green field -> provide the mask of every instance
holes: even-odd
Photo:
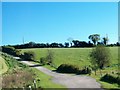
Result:
[[[54,54],[54,58],[53,62],[55,65],[57,67],[62,64],[64,63],[65,64],[67,63],[79,66],[80,67],[91,65],[90,60],[90,59],[89,55],[92,49],[93,48],[38,48],[34,49],[22,49],[22,52],[32,51],[35,52],[36,58],[35,56],[35,60],[39,61],[41,57],[46,57],[47,50],[50,49]],[[110,56],[111,60],[111,64],[110,62],[111,65],[119,63],[118,62],[118,47],[110,47],[109,50],[110,48],[111,56],[110,54],[111,58]]]

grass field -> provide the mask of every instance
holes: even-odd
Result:
[[[61,48],[63,49],[59,48],[49,48],[54,54],[54,58],[53,62],[55,65],[57,67],[62,64],[65,63],[67,63],[79,66],[80,67],[91,65],[90,60],[90,59],[89,55],[92,49],[93,48]],[[22,49],[22,52],[32,51],[35,52],[36,57],[34,58],[38,61],[39,61],[41,57],[45,57],[48,49],[46,48],[37,48],[35,49]],[[110,48],[111,56],[110,54],[111,58],[110,56],[111,60],[111,64],[110,62],[111,65],[119,63],[118,62],[118,47],[110,47],[109,50]]]
[[[5,73],[8,69],[8,66],[6,64],[4,59],[0,56],[0,74],[1,74]]]

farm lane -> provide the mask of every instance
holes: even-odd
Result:
[[[52,71],[44,67],[36,65],[36,64],[31,63],[27,61],[21,61],[21,62],[26,64],[32,67],[33,65],[35,69],[36,68],[44,73],[53,77],[52,80],[53,82],[66,86],[68,88],[100,88],[100,90],[104,90],[101,88],[101,86],[98,82],[97,83],[95,79],[88,76],[80,75],[75,75],[63,74]]]

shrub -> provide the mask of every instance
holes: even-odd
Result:
[[[3,52],[11,54],[11,55],[14,54],[15,48],[10,46],[3,46],[2,49]]]
[[[91,62],[92,63],[94,67],[98,67],[98,68],[102,69],[107,66],[109,66],[110,58],[110,53],[109,49],[104,46],[100,45],[99,45],[97,46],[96,47],[96,48],[92,50],[91,54],[90,52]]]
[[[27,52],[24,52],[23,59],[28,60],[35,60],[35,53],[31,51]]]
[[[40,62],[42,65],[46,65],[47,63],[47,62],[46,58],[42,57],[40,58]]]
[[[53,52],[50,50],[48,50],[47,53],[46,57],[41,57],[40,59],[40,63],[43,65],[47,65],[45,64],[53,66],[53,62],[54,56]]]
[[[116,83],[120,85],[120,77],[119,76],[115,77],[115,76],[109,74],[105,74],[103,77],[102,76],[100,80],[103,81],[110,83]]]
[[[15,50],[15,55],[17,56],[21,56],[22,52],[21,54],[21,50]]]
[[[3,76],[2,85],[3,88],[18,88],[27,87],[28,85],[32,85],[34,78],[34,74],[31,72],[24,70],[25,71],[21,70],[17,71],[19,70],[15,71],[13,71],[15,72],[11,74],[7,74]]]
[[[64,73],[69,73],[82,74],[90,74],[91,73],[91,69],[87,68],[89,67],[82,68],[84,69],[79,69],[77,66],[68,64],[62,64],[57,68],[57,72]]]
[[[78,73],[79,72],[79,68],[75,67],[75,66],[67,64],[63,64],[61,65],[57,68],[57,69],[58,72],[63,73]]]
[[[53,62],[54,55],[52,51],[51,50],[47,50],[47,56],[46,57],[48,66],[49,64],[50,66]]]
[[[103,69],[108,66],[109,66],[110,62],[110,52],[108,48],[104,46],[100,45],[99,45],[95,47],[90,54],[92,66],[93,66],[93,70],[95,71],[95,76],[96,74],[96,70],[99,69],[100,69],[100,75],[102,76],[101,68],[102,69]]]
[[[79,74],[91,74],[91,69],[88,67],[84,67],[83,69],[79,71]]]
[[[8,53],[8,54],[16,56],[20,56],[21,54],[21,50],[16,50],[14,47],[10,46],[3,46],[2,48],[2,52]]]

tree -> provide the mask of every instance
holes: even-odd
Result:
[[[109,39],[107,38],[109,37],[103,37],[103,41],[104,45],[107,45]]]
[[[59,47],[62,48],[65,46],[61,43],[59,43]]]
[[[43,65],[47,65],[45,64],[53,66],[53,62],[54,56],[52,51],[51,50],[47,50],[47,54],[46,57],[41,57],[40,59],[40,63]]]
[[[65,42],[65,47],[69,47],[69,43]]]
[[[59,47],[59,44],[55,42],[53,43],[52,43],[49,45],[53,48]]]
[[[72,44],[73,38],[70,37],[66,40],[68,40],[72,48]]]
[[[53,52],[51,50],[47,50],[47,57],[46,55],[47,64],[52,65],[54,56],[53,57]]]
[[[94,45],[98,44],[97,43],[100,39],[100,35],[98,34],[93,34],[88,37],[88,38],[93,41]]]
[[[40,59],[40,63],[43,65],[47,64],[47,59],[45,57],[41,57]]]
[[[28,47],[32,48],[37,44],[34,42],[29,42],[28,44],[30,45]]]
[[[117,41],[116,46],[120,46],[120,43],[118,42]]]
[[[77,40],[73,40],[72,42],[74,43],[74,47],[79,47],[79,42],[81,41]]]
[[[95,47],[90,54],[91,60],[91,62],[94,68],[99,69],[100,69],[100,73],[101,73],[101,69],[102,69],[107,66],[109,66],[110,58],[110,52],[108,48],[104,46],[100,45],[100,46]],[[96,70],[95,69],[95,71],[96,71]]]
[[[93,42],[92,44],[89,40],[88,45],[88,47],[93,47]]]

